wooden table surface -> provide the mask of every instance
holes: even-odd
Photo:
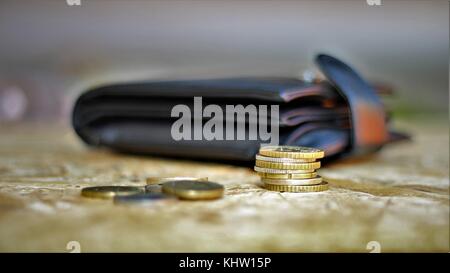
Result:
[[[319,172],[331,185],[330,191],[319,193],[283,193],[267,191],[261,188],[258,176],[249,168],[220,164],[150,157],[137,157],[90,149],[84,146],[68,127],[42,124],[24,125],[0,125],[0,251],[50,251],[67,252],[72,244],[79,245],[82,252],[102,251],[177,252],[193,251],[198,252],[301,252],[346,251],[369,252],[368,245],[382,251],[449,251],[449,138],[448,121],[414,123],[402,122],[396,126],[413,134],[413,141],[388,146],[375,156],[357,160],[348,160],[326,165]],[[188,201],[156,202],[149,207],[114,205],[111,201],[82,198],[79,194],[82,187],[94,185],[143,185],[147,176],[208,176],[210,180],[225,184],[226,190],[224,198],[216,201]]]

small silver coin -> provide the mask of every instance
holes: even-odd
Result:
[[[200,200],[217,199],[222,197],[224,193],[224,186],[218,183],[205,181],[203,182],[188,180],[183,180],[179,181],[175,181],[167,182],[162,185],[162,191],[165,193],[177,196],[178,198],[188,200]]]
[[[169,195],[162,193],[150,192],[145,193],[137,194],[125,196],[116,196],[114,199],[114,203],[117,204],[142,204],[151,203],[156,201],[176,199],[174,196]]]
[[[157,184],[152,184],[154,185],[146,185],[145,187],[145,191],[148,193],[161,193],[162,191],[162,186]]]

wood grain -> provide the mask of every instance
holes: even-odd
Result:
[[[177,252],[181,251],[246,252],[300,252],[347,251],[368,252],[366,247],[369,241],[379,241],[382,252],[425,251],[449,252],[449,139],[447,123],[432,123],[411,124],[403,122],[400,127],[414,134],[414,141],[389,146],[376,155],[360,159],[347,160],[323,166],[319,172],[331,185],[330,191],[319,193],[280,193],[263,190],[256,174],[249,168],[220,164],[151,157],[137,157],[86,148],[67,127],[54,125],[1,125],[0,146],[0,251],[67,251],[66,246],[69,241],[79,241],[82,252],[107,251]],[[224,184],[226,188],[225,198],[215,201],[191,201],[159,202],[150,207],[120,206],[108,201],[82,198],[79,191],[82,187],[94,185],[144,185],[147,176],[208,176],[210,180]]]

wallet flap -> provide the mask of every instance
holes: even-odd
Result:
[[[354,154],[363,154],[379,148],[388,141],[389,137],[386,122],[386,115],[384,106],[373,88],[354,70],[349,66],[336,58],[323,54],[316,56],[316,62],[328,80],[332,83],[347,102],[349,106],[351,122],[351,152]]]

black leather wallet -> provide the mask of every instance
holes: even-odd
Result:
[[[279,144],[284,145],[294,145],[315,147],[324,149],[327,159],[335,159],[341,156],[351,156],[371,153],[390,142],[407,138],[407,135],[391,132],[388,128],[388,117],[376,89],[368,83],[350,67],[339,60],[328,55],[321,54],[316,57],[316,63],[328,80],[314,83],[305,82],[294,78],[240,78],[142,82],[115,84],[98,87],[86,92],[79,97],[73,110],[73,125],[76,132],[88,145],[100,147],[106,147],[123,152],[190,158],[247,161],[252,161],[263,140],[224,140],[216,139],[210,140],[174,139],[171,129],[178,118],[171,115],[174,106],[182,104],[194,111],[194,97],[201,98],[202,106],[217,105],[225,112],[227,105],[253,105],[258,108],[264,105],[279,105]],[[244,123],[247,136],[250,123],[255,122],[262,126],[260,119],[247,117]],[[208,118],[191,116],[192,123],[201,118],[200,124],[204,125]],[[234,123],[239,123],[235,118]]]

